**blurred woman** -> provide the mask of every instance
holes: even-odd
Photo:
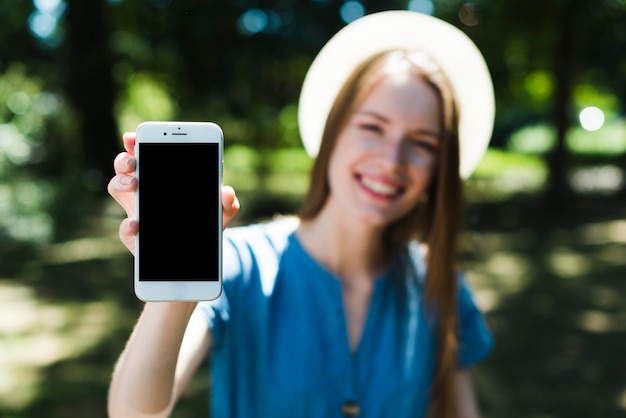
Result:
[[[491,81],[473,44],[453,27],[437,19],[416,13],[393,11],[368,15],[343,28],[320,52],[307,75],[300,100],[300,130],[307,149],[315,158],[309,189],[299,214],[256,224],[224,229],[224,292],[217,301],[183,302],[147,302],[114,371],[109,398],[109,412],[112,417],[167,417],[203,358],[210,353],[211,417],[425,417],[430,409],[438,417],[478,417],[479,413],[467,368],[485,358],[494,343],[459,266],[457,238],[462,224],[462,177],[469,174],[487,145],[493,120]],[[134,133],[124,134],[125,151],[115,159],[115,173],[108,190],[129,215],[120,225],[120,237],[132,253],[138,225],[134,217]],[[224,226],[228,225],[240,207],[232,187],[222,188]],[[462,75],[447,61],[446,57],[463,58]],[[184,172],[184,163],[176,162],[171,172]],[[460,53],[440,46],[451,41]],[[194,226],[181,222],[181,229]]]

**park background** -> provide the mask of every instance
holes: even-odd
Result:
[[[294,213],[306,188],[311,161],[301,147],[296,124],[298,90],[313,56],[335,31],[362,14],[388,9],[410,9],[440,17],[463,30],[481,48],[493,77],[497,104],[496,124],[488,153],[468,183],[463,264],[497,342],[493,354],[473,371],[484,418],[626,417],[626,135],[626,0],[365,0],[361,1],[313,0],[2,0],[0,7],[0,418],[106,417],[106,392],[112,370],[142,306],[132,292],[132,258],[117,239],[117,228],[124,214],[105,192],[114,157],[121,149],[121,134],[145,120],[211,120],[221,125],[226,136],[224,182],[236,187],[242,206],[237,223],[268,219],[278,213]],[[172,416],[181,418],[208,416],[209,375],[200,371]]]

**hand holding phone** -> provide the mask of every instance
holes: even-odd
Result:
[[[134,149],[135,161],[135,175],[138,181],[135,196],[135,217],[139,224],[139,231],[135,236],[135,254],[134,285],[137,298],[146,301],[212,300],[220,296],[222,287],[221,276],[222,205],[221,190],[222,174],[223,134],[218,125],[210,122],[144,122],[137,129]]]
[[[110,181],[108,185],[108,192],[126,212],[127,218],[122,221],[119,228],[119,232],[120,240],[134,256],[135,250],[135,236],[138,231],[138,223],[135,218],[135,194],[137,186],[137,182],[135,179],[135,166],[136,162],[134,156],[135,138],[135,132],[127,132],[123,134],[123,143],[126,151],[119,153],[114,161],[114,169],[116,174]],[[229,223],[239,211],[240,205],[234,189],[230,186],[222,185],[221,191],[222,209],[222,229],[226,228]]]

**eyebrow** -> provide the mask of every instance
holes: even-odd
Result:
[[[389,123],[389,118],[386,117],[376,112],[367,110],[363,110],[356,113],[370,116],[375,118],[385,123]],[[440,134],[438,131],[434,131],[426,129],[419,129],[410,133],[415,134],[422,135],[431,136],[439,140],[440,138]]]

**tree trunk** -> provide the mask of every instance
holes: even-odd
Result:
[[[568,155],[565,142],[567,132],[571,124],[571,97],[573,76],[575,69],[575,52],[576,8],[576,0],[565,0],[560,21],[556,23],[560,27],[557,39],[554,66],[554,72],[556,79],[553,114],[553,121],[556,128],[557,140],[555,148],[548,157],[549,171],[550,175],[547,189],[546,202],[549,210],[561,214],[565,212],[569,205],[567,201],[573,197],[567,181],[568,169]]]
[[[104,193],[104,185],[112,171],[112,161],[119,148],[117,124],[113,115],[114,98],[115,94],[111,71],[112,66],[108,42],[109,33],[105,20],[105,0],[66,0],[67,6],[66,16],[67,28],[67,91],[79,117],[81,141],[84,158],[84,168],[95,174],[89,176]]]

